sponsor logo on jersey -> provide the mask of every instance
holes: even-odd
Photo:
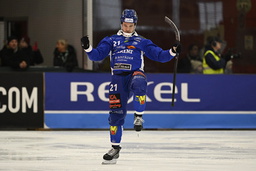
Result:
[[[145,104],[146,100],[146,95],[142,96],[136,96],[136,101],[139,101],[140,105],[141,105]]]
[[[131,45],[126,47],[129,49],[135,49],[136,47]]]
[[[138,42],[140,42],[142,39],[139,37],[135,37],[134,40]]]
[[[125,50],[121,50],[115,53],[120,53],[133,54],[133,50],[129,49],[123,49]]]
[[[115,60],[123,60],[121,61],[133,60],[133,57],[131,56],[117,56],[116,55]]]
[[[110,126],[110,131],[111,135],[116,135],[118,128],[117,126]]]
[[[131,64],[115,63],[113,69],[118,69],[127,70],[131,70]]]
[[[109,105],[110,109],[114,109],[121,108],[122,107],[121,103],[120,94],[110,94],[109,97]]]
[[[127,47],[123,46],[120,46],[116,47],[116,49],[125,49]]]

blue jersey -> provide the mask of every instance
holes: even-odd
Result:
[[[110,62],[112,71],[115,75],[123,72],[144,71],[144,55],[150,59],[155,61],[162,62],[167,62],[171,60],[175,55],[175,53],[172,53],[171,50],[164,50],[156,45],[150,40],[139,36],[136,32],[130,37],[125,37],[121,34],[118,34],[106,37],[100,41],[97,47],[90,50],[89,52],[87,51],[90,60],[97,61],[103,60],[105,57],[110,56]]]

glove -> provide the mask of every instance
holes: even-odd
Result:
[[[89,48],[90,45],[88,36],[85,36],[81,38],[81,46],[84,48],[82,49],[86,49],[85,50]]]
[[[175,53],[180,53],[181,51],[181,46],[180,42],[178,42],[174,44],[172,48],[172,52]]]

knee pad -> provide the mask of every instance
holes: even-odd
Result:
[[[146,94],[147,90],[147,81],[145,77],[141,75],[136,75],[134,76],[133,77],[131,83],[131,89],[135,95],[142,96]]]
[[[135,111],[139,112],[143,112],[145,109],[146,105],[146,101],[147,83],[146,76],[141,72],[140,72],[133,76],[133,78],[131,84],[131,90],[133,91],[134,95],[134,100],[133,104]]]

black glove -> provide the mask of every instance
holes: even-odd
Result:
[[[175,53],[180,53],[181,51],[181,46],[180,42],[178,42],[174,44],[172,48],[172,52]]]
[[[90,45],[88,36],[85,36],[81,38],[81,45],[83,48],[84,49],[88,49]]]

